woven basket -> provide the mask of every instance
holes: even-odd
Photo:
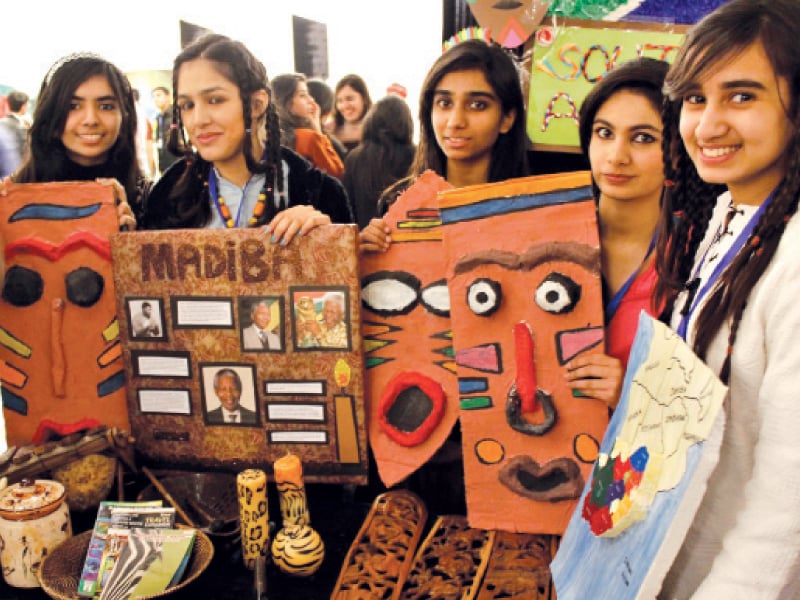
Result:
[[[43,560],[39,574],[42,589],[52,598],[59,600],[77,600],[81,598],[77,592],[80,577],[91,537],[92,529],[70,538],[58,546]],[[187,586],[201,575],[211,562],[214,552],[213,544],[206,534],[197,530],[191,557],[183,577],[180,583],[158,594],[145,598],[163,598]]]

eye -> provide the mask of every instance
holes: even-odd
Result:
[[[561,314],[570,312],[573,310],[580,299],[581,293],[581,286],[569,277],[560,273],[553,273],[547,276],[538,287],[535,293],[535,301],[538,306],[547,312],[555,314]]]
[[[652,144],[659,141],[655,136],[649,133],[640,132],[633,135],[632,142],[639,144]]]
[[[594,130],[594,134],[597,138],[602,139],[610,139],[613,135],[611,130],[605,126],[597,126]]]
[[[467,289],[467,303],[470,309],[478,316],[488,316],[492,314],[499,308],[502,298],[501,285],[492,279],[482,278],[473,282]]]
[[[80,267],[67,274],[65,278],[66,290],[66,295],[70,302],[82,307],[89,307],[98,302],[103,292],[104,284],[104,279],[99,273],[87,267]]]
[[[31,305],[38,301],[42,296],[44,284],[42,277],[37,271],[16,265],[9,268],[5,275],[2,293],[2,298],[11,305],[19,307],[26,307]]]
[[[382,316],[389,316],[407,314],[416,306],[421,285],[420,281],[412,274],[400,271],[380,271],[365,277],[362,281],[361,299],[364,306],[370,310]]]
[[[420,300],[423,306],[430,312],[436,315],[448,317],[450,314],[450,304],[449,291],[445,279],[441,279],[430,284],[421,290],[420,296]]]

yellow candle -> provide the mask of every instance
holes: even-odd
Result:
[[[237,490],[240,513],[242,547],[245,566],[254,570],[258,556],[267,556],[269,551],[269,521],[267,497],[267,476],[263,470],[255,469],[247,469],[237,474]]]
[[[310,525],[310,519],[304,486],[301,460],[295,455],[290,453],[274,462],[274,475],[279,494],[280,505],[283,527],[294,525]]]

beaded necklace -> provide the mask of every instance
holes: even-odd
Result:
[[[216,175],[212,165],[209,169],[209,175],[207,185],[209,189],[209,193],[223,222],[227,228],[238,228],[240,224],[241,211],[245,201],[240,202],[235,221],[232,216],[230,210],[221,194],[218,193],[217,188]],[[247,226],[252,227],[258,222],[259,218],[264,212],[267,194],[272,192],[272,188],[267,186],[267,180],[265,177],[265,181],[259,193],[258,199],[253,209],[252,215],[248,221]]]

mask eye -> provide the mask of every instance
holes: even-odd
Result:
[[[14,265],[8,269],[5,275],[2,292],[2,298],[11,305],[19,307],[26,307],[32,305],[40,299],[43,293],[44,282],[40,274],[33,270],[18,265]]]
[[[440,316],[449,317],[450,313],[450,304],[449,291],[445,279],[441,279],[430,284],[423,289],[420,294],[420,301],[427,310],[433,314]]]
[[[389,316],[407,314],[416,306],[421,285],[419,279],[409,273],[398,271],[380,271],[365,277],[362,281],[361,299],[364,306],[379,315],[384,316]]]
[[[500,284],[492,279],[482,278],[473,282],[467,289],[467,303],[472,312],[479,316],[488,316],[492,314],[499,308],[502,298],[502,294]]]
[[[82,307],[90,307],[100,300],[104,286],[104,279],[99,273],[87,267],[80,267],[67,274],[65,278],[66,292],[68,300],[72,303]]]
[[[570,312],[573,310],[580,299],[581,293],[581,286],[569,277],[559,273],[550,273],[538,287],[535,293],[535,301],[538,306],[547,312],[555,314],[561,314]]]

